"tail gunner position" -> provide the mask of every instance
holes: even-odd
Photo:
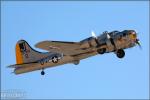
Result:
[[[16,63],[18,64],[8,66],[11,68],[14,68],[14,73],[16,74],[20,74],[37,70],[43,70],[41,71],[41,75],[45,75],[44,69],[64,64],[71,63],[75,64],[75,65],[79,64],[80,60],[99,54],[101,54],[101,55],[105,53],[114,52],[118,58],[123,58],[125,55],[124,49],[130,48],[135,46],[136,44],[140,46],[141,47],[139,40],[137,37],[137,33],[133,30],[125,30],[121,32],[117,31],[109,32],[106,31],[101,34],[102,35],[96,36],[94,32],[92,32],[92,37],[90,37],[78,42],[74,42],[54,41],[43,41],[36,44],[35,47],[45,50],[49,51],[50,52],[42,53],[37,51],[31,48],[28,43],[24,40],[21,40],[17,42],[16,47]]]

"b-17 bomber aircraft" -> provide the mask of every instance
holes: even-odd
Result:
[[[72,63],[76,65],[79,64],[80,60],[99,54],[101,54],[101,55],[105,53],[114,52],[118,58],[123,58],[125,55],[124,49],[130,48],[135,46],[136,44],[140,46],[141,47],[139,40],[137,37],[137,35],[136,31],[132,30],[125,30],[121,32],[117,31],[108,32],[106,31],[101,34],[102,35],[96,36],[94,32],[92,32],[92,36],[78,42],[74,42],[54,41],[43,41],[36,44],[35,47],[45,50],[50,51],[48,52],[39,52],[31,48],[29,44],[24,40],[21,40],[17,42],[16,47],[16,63],[18,64],[7,66],[14,69],[14,73],[16,74],[20,74],[29,72],[37,70],[43,70],[41,71],[41,75],[45,75],[44,69],[49,68],[60,65],[70,63]]]

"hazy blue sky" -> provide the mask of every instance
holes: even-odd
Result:
[[[14,2],[2,2],[1,7],[1,81],[2,91],[14,90],[23,91],[25,92],[25,98],[30,98],[34,99],[38,98],[65,99],[69,98],[76,99],[89,99],[93,98],[98,99],[120,99],[118,98],[127,99],[148,99],[149,97],[149,39],[149,8],[148,1],[141,1],[137,2],[127,1],[110,1],[106,2],[102,1],[74,1],[70,2],[66,1],[55,1],[57,2],[52,1],[48,2],[44,1],[32,2],[33,1],[27,2],[23,1],[23,2],[16,1]],[[35,44],[40,41],[46,40],[75,41],[79,41],[90,36],[91,36],[91,30],[95,31],[97,35],[101,34],[104,31],[109,31],[117,30],[121,31],[127,29],[133,29],[138,32],[138,36],[141,42],[142,46],[142,50],[137,46],[133,48],[125,50],[126,54],[125,59],[118,59],[114,53],[107,54],[94,56],[90,58],[81,61],[79,65],[68,64],[52,68],[45,69],[46,75],[41,77],[40,72],[42,71],[36,71],[29,73],[23,74],[18,76],[11,73],[14,70],[6,68],[6,66],[16,63],[15,58],[15,45],[17,41],[21,39],[25,39],[33,48],[37,50],[41,50],[34,47]]]

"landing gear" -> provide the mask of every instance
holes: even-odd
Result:
[[[106,51],[106,49],[104,48],[100,48],[102,49],[98,49],[97,52],[100,54],[104,54]]]
[[[45,75],[44,69],[42,69],[41,74],[41,75]]]
[[[59,57],[56,56],[52,57],[52,61],[53,63],[57,63],[58,62],[58,58]]]
[[[77,60],[73,62],[76,66],[77,65],[81,62],[78,60]]]
[[[123,58],[125,55],[125,53],[123,49],[118,49],[120,50],[117,50],[116,54],[118,58]]]

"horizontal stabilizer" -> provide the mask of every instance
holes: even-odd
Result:
[[[28,63],[20,64],[16,64],[7,66],[7,68],[19,68],[28,66],[36,64],[38,64],[38,62],[31,62],[33,63]]]

